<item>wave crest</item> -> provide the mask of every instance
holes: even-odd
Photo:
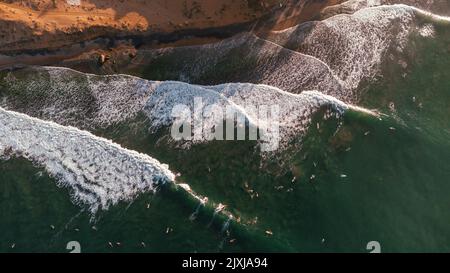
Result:
[[[174,181],[175,175],[169,170],[167,165],[162,164],[149,156],[125,149],[109,141],[72,127],[65,127],[57,124],[36,119],[0,108],[0,154],[8,154],[19,155],[44,167],[49,174],[56,178],[60,186],[70,187],[73,198],[76,203],[87,205],[93,214],[100,209],[105,209],[122,201],[130,201],[142,192],[153,192],[158,185]]]

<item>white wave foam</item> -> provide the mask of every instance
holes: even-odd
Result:
[[[10,153],[22,156],[37,163],[45,168],[47,172],[58,180],[59,185],[70,188],[75,202],[87,205],[93,214],[100,209],[105,209],[121,201],[127,201],[131,200],[141,193],[155,190],[156,185],[174,181],[175,175],[169,171],[168,166],[160,163],[149,156],[125,149],[109,141],[72,127],[66,127],[50,122],[44,121],[0,108],[0,154],[6,154]]]
[[[333,97],[314,91],[306,91],[299,94],[292,94],[270,86],[239,83],[233,83],[214,86],[198,86],[177,82],[165,82],[160,84],[150,98],[145,111],[151,121],[152,127],[157,129],[171,125],[174,121],[172,110],[176,105],[181,104],[188,106],[192,113],[194,109],[194,98],[201,98],[205,106],[214,104],[224,109],[228,106],[243,114],[251,126],[257,126],[266,134],[261,137],[262,151],[272,151],[277,148],[284,149],[292,139],[305,133],[310,124],[312,116],[320,108],[328,106],[332,108],[334,114],[341,115],[349,106]],[[262,120],[258,114],[257,109],[262,106],[274,106],[278,106],[279,111],[278,116],[271,116]],[[204,128],[212,128],[217,126],[217,120],[211,119],[204,119],[203,124]],[[204,142],[210,139],[208,132],[203,132],[205,137],[195,141]],[[279,127],[279,130],[272,130]]]
[[[417,14],[424,17],[429,19],[434,22],[439,23],[445,23],[447,26],[450,22],[450,17],[448,16],[440,15],[432,13],[432,12],[417,8],[418,7],[408,7],[411,8]]]
[[[423,37],[435,37],[435,29],[433,25],[431,24],[427,24],[425,25],[419,29],[419,34]]]
[[[340,82],[326,64],[316,58],[287,49],[258,37],[251,33],[245,33],[214,44],[161,49],[157,50],[143,50],[138,52],[138,63],[150,64],[150,70],[153,62],[158,63],[161,57],[166,61],[175,60],[171,65],[174,71],[172,78],[186,82],[204,82],[211,84],[230,82],[245,82],[271,85],[293,93],[299,93],[305,90],[321,90],[324,94],[334,95],[341,92]]]
[[[393,48],[401,51],[406,47],[409,35],[415,28],[415,14],[413,9],[401,5],[364,8],[350,15],[346,14],[337,15],[322,21],[301,25],[273,33],[267,38],[278,44],[303,53],[314,56],[328,64],[333,71],[342,81],[347,92],[346,96],[338,96],[341,100],[356,102],[358,97],[356,91],[363,80],[372,79],[378,74],[381,63],[388,49]]]
[[[330,17],[338,14],[347,13],[353,13],[360,9],[377,6],[383,5],[384,1],[382,0],[351,0],[335,5],[326,7],[322,12],[322,17]]]
[[[194,113],[194,102],[195,98],[201,98],[204,106],[215,105],[223,109],[230,107],[245,118],[249,126],[260,128],[261,137],[260,142],[263,151],[273,151],[276,147],[285,148],[292,139],[302,136],[309,127],[313,114],[321,108],[329,106],[335,115],[341,115],[349,106],[331,96],[325,95],[316,91],[306,91],[299,94],[293,94],[271,86],[239,83],[233,83],[214,86],[200,86],[177,82],[152,82],[133,77],[121,75],[111,76],[97,76],[85,74],[68,69],[34,67],[23,72],[32,78],[25,88],[30,88],[29,93],[43,87],[35,82],[41,81],[38,77],[43,77],[43,82],[48,78],[43,76],[34,77],[48,70],[52,85],[45,90],[50,93],[42,96],[47,98],[41,101],[41,108],[25,107],[17,109],[10,103],[5,103],[15,110],[23,111],[30,115],[38,115],[45,112],[44,117],[62,124],[78,126],[78,122],[71,119],[64,119],[65,110],[60,111],[41,111],[52,104],[74,106],[81,113],[89,113],[89,119],[81,118],[91,128],[111,125],[128,120],[142,111],[147,115],[151,128],[155,130],[171,126],[175,119],[172,115],[172,111],[176,105],[185,105]],[[257,111],[263,106],[277,106],[279,110],[278,117],[270,116],[266,119],[261,119]],[[186,147],[193,143],[203,142],[212,139],[210,130],[203,133],[200,138],[195,138],[191,141],[185,142]],[[213,117],[205,118],[203,128],[212,128],[216,126],[218,121]],[[78,100],[88,100],[94,98],[95,103],[93,108],[91,104],[76,104]],[[87,84],[77,85],[82,77]],[[10,72],[9,78],[14,78],[14,74],[20,72]],[[17,87],[25,87],[19,83]]]
[[[426,0],[428,1],[420,0],[349,0],[336,5],[326,7],[322,12],[322,19],[328,18],[335,15],[344,13],[349,14],[353,13],[364,8],[366,8],[386,5],[404,5],[430,14],[434,17],[439,17],[444,16],[450,14],[450,3],[446,0]]]
[[[93,215],[100,210],[106,210],[122,201],[129,202],[133,200],[140,194],[148,192],[155,192],[157,187],[170,182],[173,186],[168,189],[184,191],[190,199],[202,206],[211,206],[215,208],[217,204],[202,196],[195,193],[188,184],[175,184],[176,175],[169,170],[167,165],[161,163],[147,155],[126,149],[110,141],[72,127],[62,126],[52,122],[44,121],[23,114],[5,110],[0,107],[0,160],[8,160],[13,156],[21,156],[44,168],[51,176],[55,178],[59,186],[70,188],[73,203],[87,206]],[[229,219],[234,219],[233,215],[225,209],[219,213]]]
[[[154,90],[158,83],[127,75],[111,75],[101,76],[81,73],[70,69],[51,67],[44,67],[43,69],[48,72],[51,83],[51,90],[46,90],[50,95],[51,100],[46,102],[47,107],[52,110],[50,116],[52,116],[52,120],[59,119],[53,115],[55,114],[62,117],[62,121],[67,120],[67,116],[72,112],[84,113],[95,112],[95,116],[85,115],[96,126],[107,126],[117,122],[132,118],[143,108],[150,95]],[[58,95],[62,92],[67,94],[69,91],[72,96],[78,96],[83,88],[85,93],[89,94],[91,102],[91,109],[79,109],[80,105],[73,104],[67,105],[67,97]],[[66,109],[72,107],[76,108],[68,112],[67,110],[58,112],[54,111],[54,105],[61,105]],[[79,82],[83,83],[80,87]]]

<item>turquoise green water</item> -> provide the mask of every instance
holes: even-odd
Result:
[[[123,203],[93,216],[70,201],[68,189],[57,187],[55,181],[39,168],[20,158],[0,162],[0,252],[68,252],[65,245],[70,241],[79,241],[83,252],[365,252],[369,241],[379,241],[383,252],[450,252],[450,106],[450,81],[449,34],[443,29],[437,28],[440,39],[430,40],[413,39],[409,51],[403,55],[410,62],[406,76],[399,66],[391,64],[383,68],[386,76],[365,88],[361,100],[362,107],[379,109],[383,114],[380,119],[355,112],[348,112],[340,119],[323,120],[320,112],[315,118],[321,127],[312,126],[301,149],[294,150],[281,162],[274,159],[261,165],[261,159],[252,142],[216,142],[195,146],[191,150],[174,149],[155,135],[149,136],[145,127],[138,120],[97,132],[131,149],[147,153],[170,165],[172,171],[182,173],[179,182],[187,182],[194,191],[217,203],[223,202],[232,214],[241,219],[224,229],[225,219],[214,217],[212,208],[201,208],[196,220],[189,219],[199,204],[172,188],[163,188],[156,194],[144,194],[132,203]],[[174,229],[167,234],[167,228]]]

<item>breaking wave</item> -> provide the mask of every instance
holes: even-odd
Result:
[[[73,198],[76,203],[87,205],[93,213],[100,209],[106,209],[110,206],[116,204],[120,201],[127,201],[131,200],[141,193],[154,191],[157,186],[166,183],[173,182],[175,178],[174,173],[170,172],[167,165],[162,164],[149,156],[125,149],[109,141],[72,127],[66,127],[50,122],[43,121],[0,108],[0,155],[6,156],[21,156],[44,167],[49,174],[56,178],[60,186],[71,188]]]
[[[305,91],[299,94],[293,94],[271,86],[242,83],[231,83],[214,86],[201,86],[178,82],[153,82],[125,75],[99,76],[85,74],[64,68],[48,67],[31,67],[23,70],[11,71],[5,76],[7,89],[2,106],[40,118],[54,121],[62,124],[92,129],[113,125],[130,119],[143,112],[149,119],[149,127],[156,130],[171,126],[176,118],[172,116],[173,109],[178,105],[185,105],[194,113],[194,100],[200,98],[205,106],[202,111],[209,105],[214,105],[223,109],[230,107],[245,117],[246,125],[257,127],[266,134],[261,137],[262,150],[273,151],[275,145],[285,148],[291,140],[305,133],[309,127],[313,114],[324,107],[329,109],[329,116],[339,116],[351,106],[340,101],[331,96],[315,91]],[[279,115],[270,116],[265,120],[258,119],[258,110],[263,106],[275,106],[279,106]],[[40,100],[17,101],[17,93],[33,94],[37,92],[41,93]],[[204,128],[213,128],[221,121],[212,118],[204,120]],[[201,138],[193,142],[204,142],[211,139],[205,129]],[[89,118],[73,118],[73,112]],[[76,102],[90,100],[88,104],[76,103]],[[20,78],[22,73],[27,76],[26,80]]]
[[[349,0],[336,5],[326,7],[322,12],[322,18],[328,18],[335,15],[342,14],[350,14],[355,12],[364,8],[380,6],[385,5],[389,5],[402,4],[429,13],[438,14],[435,16],[446,15],[450,15],[448,12],[450,7],[450,3],[446,0],[430,0],[426,1],[420,0]]]
[[[318,90],[348,103],[357,103],[365,83],[373,81],[382,75],[381,67],[393,56],[401,59],[410,44],[412,35],[418,34],[425,38],[433,38],[432,34],[436,24],[448,21],[447,17],[435,15],[430,12],[402,4],[384,5],[388,3],[411,3],[419,7],[426,7],[433,11],[440,5],[419,1],[378,1],[350,1],[345,3],[334,13],[330,13],[328,17],[321,21],[310,21],[284,30],[265,33],[245,33],[214,44],[147,50],[139,50],[136,58],[130,65],[132,71],[138,67],[143,70],[143,77],[154,80],[173,80],[205,85],[213,85],[231,82],[244,82],[270,85],[292,93],[300,93],[306,90]],[[122,71],[128,71],[126,66]]]
[[[340,81],[345,91],[343,95],[338,93],[336,97],[347,102],[357,103],[359,96],[360,84],[366,80],[370,81],[380,75],[381,64],[393,53],[398,56],[404,52],[408,45],[412,33],[416,33],[425,38],[434,38],[434,24],[450,23],[450,18],[434,14],[416,7],[394,3],[406,1],[360,0],[358,1],[348,1],[338,5],[329,7],[324,12],[330,17],[321,21],[309,22],[280,31],[274,31],[266,35],[265,38],[279,45],[307,55],[313,56],[327,64]],[[433,2],[418,1],[421,3],[410,3],[419,6],[424,6],[428,8],[434,7]]]
[[[214,213],[218,221],[234,218],[232,214],[226,210],[224,205],[218,204],[194,192],[187,183],[176,184],[176,175],[170,171],[168,166],[147,155],[126,149],[112,142],[76,128],[59,125],[53,122],[44,121],[16,112],[5,110],[0,107],[0,160],[7,160],[13,157],[22,157],[44,168],[49,175],[56,179],[58,186],[69,188],[73,203],[87,207],[93,216],[100,210],[106,210],[120,202],[131,202],[142,193],[155,193],[159,188],[164,187],[165,191],[180,196],[180,201],[187,205],[202,207],[212,215]]]
[[[172,110],[178,104],[186,105],[193,111],[195,98],[202,98],[204,104],[215,104],[221,107],[231,107],[245,116],[247,124],[265,128],[276,126],[281,130],[265,137],[261,145],[273,146],[275,137],[282,149],[287,147],[294,138],[305,134],[315,113],[324,108],[328,109],[327,116],[339,116],[349,109],[375,114],[349,104],[358,102],[358,88],[365,79],[374,79],[379,72],[380,66],[390,49],[400,53],[407,47],[409,35],[415,32],[426,38],[434,37],[434,22],[449,22],[448,18],[403,5],[377,6],[377,1],[351,14],[336,15],[322,21],[305,23],[282,31],[270,33],[262,38],[247,33],[212,45],[187,47],[144,52],[140,57],[150,56],[150,60],[156,60],[158,56],[171,56],[180,64],[173,71],[188,82],[202,82],[209,75],[207,70],[223,65],[222,61],[242,56],[252,60],[249,67],[224,75],[227,80],[237,82],[241,81],[258,83],[229,83],[211,86],[197,85],[172,81],[150,81],[128,75],[99,76],[56,67],[32,67],[9,71],[1,75],[0,81],[0,154],[4,157],[11,155],[22,156],[42,166],[63,186],[70,188],[75,202],[87,205],[93,213],[122,201],[130,201],[141,193],[154,191],[158,185],[175,182],[175,176],[167,167],[149,156],[125,149],[105,139],[100,138],[80,129],[92,130],[109,126],[132,119],[142,112],[148,117],[151,129],[156,130],[170,126],[174,121]],[[253,106],[278,105],[280,110],[279,117],[259,122]],[[187,184],[179,186],[203,205],[205,199],[194,194]],[[215,120],[207,120],[206,128],[213,128]],[[176,56],[189,56],[179,61]],[[206,137],[199,142],[208,141]]]
[[[380,68],[390,49],[400,55],[408,45],[410,34],[420,29],[421,25],[426,23],[420,23],[417,14],[417,9],[403,5],[391,5],[387,6],[377,6],[360,9],[350,15],[342,14],[331,17],[322,21],[310,22],[293,27],[285,30],[273,32],[267,35],[266,39],[287,48],[316,57],[329,65],[332,70],[341,80],[347,93],[342,97],[337,97],[342,100],[356,102],[358,98],[357,89],[363,81],[373,79],[380,73]]]
[[[324,93],[333,96],[343,92],[340,81],[333,73],[327,64],[314,57],[287,49],[259,37],[252,33],[245,33],[216,43],[207,45],[182,47],[153,50],[140,50],[132,66],[143,66],[150,71],[144,78],[155,80],[173,80],[204,85],[214,85],[232,82],[243,82],[270,85],[292,93],[300,93],[305,90],[319,90]]]
[[[223,109],[230,107],[242,114],[251,126],[257,126],[264,133],[261,137],[261,151],[267,151],[284,150],[293,139],[306,133],[314,113],[323,108],[329,108],[328,116],[339,116],[346,110],[352,107],[334,98],[315,91],[306,91],[299,94],[292,94],[271,86],[237,83],[233,83],[214,86],[196,86],[178,82],[165,82],[160,84],[147,103],[145,111],[151,121],[152,127],[157,129],[173,124],[172,111],[177,104],[187,105],[193,113],[195,107],[193,103],[196,98],[202,98],[204,105],[215,105]],[[278,106],[278,114],[262,119],[258,112],[262,106]],[[217,126],[217,120],[211,118],[203,121],[204,128],[212,128]],[[211,138],[206,135],[199,142],[203,142]],[[202,133],[210,133],[210,130]]]

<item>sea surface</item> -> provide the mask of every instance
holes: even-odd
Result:
[[[378,242],[382,252],[450,252],[450,28],[448,23],[435,23],[432,38],[425,38],[416,33],[410,34],[402,54],[386,53],[377,76],[362,81],[358,86],[358,98],[348,102],[378,114],[372,115],[350,108],[344,114],[326,118],[329,109],[325,107],[313,112],[306,132],[291,141],[302,145],[293,145],[275,156],[264,157],[255,141],[214,141],[196,144],[188,148],[173,146],[167,138],[169,128],[160,128],[152,133],[148,119],[143,113],[111,125],[81,128],[131,150],[146,154],[169,166],[170,171],[177,174],[176,183],[188,184],[194,193],[209,199],[206,205],[171,183],[160,185],[156,191],[143,192],[132,198],[93,212],[88,206],[76,201],[72,188],[68,187],[37,161],[31,160],[19,153],[0,159],[0,252],[70,252],[66,245],[72,241],[78,241],[83,252],[370,252],[369,242]],[[0,84],[0,97],[20,96]],[[3,104],[2,107],[27,113],[22,104]],[[225,204],[226,214],[222,213],[220,204]],[[20,102],[28,106],[26,99],[21,97]],[[400,54],[403,62],[397,61]]]

